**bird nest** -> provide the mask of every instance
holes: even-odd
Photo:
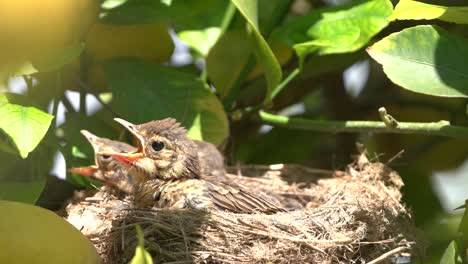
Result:
[[[413,227],[410,213],[401,202],[400,188],[404,185],[398,174],[382,163],[370,163],[364,155],[359,155],[353,164],[349,165],[347,171],[331,174],[324,178],[316,178],[317,171],[300,166],[290,165],[250,166],[231,169],[228,177],[256,193],[264,193],[277,199],[284,207],[292,210],[271,215],[257,214],[239,214],[219,211],[209,212],[182,210],[139,208],[135,207],[131,197],[118,197],[108,191],[100,190],[93,195],[70,203],[67,207],[68,220],[78,228],[93,242],[105,263],[128,263],[134,254],[137,243],[135,225],[142,227],[145,240],[145,247],[150,253],[155,263],[377,263],[391,263],[420,254],[422,249],[417,230]],[[298,184],[284,181],[298,181],[302,178],[310,182]],[[239,176],[241,174],[255,177]]]

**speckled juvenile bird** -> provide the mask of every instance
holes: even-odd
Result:
[[[112,186],[125,193],[130,194],[134,192],[136,184],[134,179],[128,172],[126,168],[121,166],[119,162],[111,156],[98,154],[103,151],[122,152],[133,152],[137,150],[136,148],[123,142],[111,140],[106,138],[99,137],[85,130],[80,131],[92,146],[94,150],[95,165],[88,166],[84,167],[72,168],[67,171],[79,174],[99,181],[108,186]]]
[[[236,184],[223,181],[218,177],[204,177],[201,173],[200,163],[197,144],[188,138],[185,130],[173,117],[137,125],[132,124],[122,119],[116,118],[116,120],[129,130],[138,140],[138,151],[131,153],[120,153],[109,151],[104,151],[99,154],[113,156],[138,179],[145,179],[135,192],[135,200],[142,205],[175,208],[188,208],[204,210],[218,209],[239,213],[251,213],[256,212],[273,213],[285,210],[268,201],[253,194]]]

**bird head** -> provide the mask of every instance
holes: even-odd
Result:
[[[96,165],[98,169],[104,172],[109,172],[114,170],[120,166],[119,162],[118,162],[112,157],[108,155],[102,155],[98,153],[105,151],[120,152],[132,152],[137,149],[132,146],[127,144],[119,141],[115,141],[105,138],[97,136],[86,130],[82,130],[80,131],[92,146],[94,150],[95,165]]]
[[[104,151],[98,154],[111,156],[118,160],[122,165],[127,167],[131,170],[130,173],[140,179],[158,178],[167,180],[185,178],[196,178],[200,176],[200,167],[197,152],[197,147],[195,143],[187,137],[186,131],[173,117],[141,124],[134,124],[119,118],[115,118],[115,120],[121,124],[134,135],[138,142],[138,151],[131,153],[120,153]]]
[[[94,150],[95,165],[68,169],[69,172],[79,174],[102,182],[107,185],[112,185],[128,194],[133,187],[133,180],[127,172],[123,170],[119,162],[114,158],[112,156],[99,154],[103,151],[122,152],[132,152],[137,151],[135,147],[119,141],[115,141],[105,138],[99,137],[86,130],[81,130],[81,132],[92,146]]]

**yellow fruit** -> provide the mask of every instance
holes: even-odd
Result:
[[[87,67],[87,80],[93,91],[99,93],[108,91],[108,84],[105,77],[102,61],[118,57],[134,57],[157,63],[165,62],[169,60],[174,50],[174,45],[168,32],[168,28],[167,24],[141,24],[127,25],[101,24],[97,23],[92,26],[86,37],[86,41],[87,53],[90,63]]]
[[[5,61],[10,62],[19,62],[22,60],[43,60],[64,48],[70,46],[78,41],[86,30],[95,20],[99,11],[98,2],[95,0],[76,0],[72,1],[54,0],[20,0],[16,1],[0,1],[0,16],[2,20],[2,25],[0,28],[0,56],[5,66]]]
[[[65,220],[54,213],[43,208],[23,203],[7,201],[0,201],[0,263],[19,264],[27,263],[44,264],[91,264],[100,263],[98,255],[93,245],[74,227]]]
[[[92,26],[86,37],[87,51],[92,60],[100,61],[116,57],[136,57],[159,63],[168,61],[174,49],[174,45],[168,32],[168,28],[166,24],[146,24],[124,25],[102,24],[97,23]]]

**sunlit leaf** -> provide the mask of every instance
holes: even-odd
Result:
[[[110,9],[115,8],[130,0],[104,0],[101,5],[101,8],[106,9]]]
[[[178,33],[179,38],[187,44],[198,53],[201,57],[206,57],[209,51],[217,41],[220,34],[220,27],[211,27],[203,30],[193,30],[182,31]]]
[[[298,55],[302,60],[309,54],[315,52],[322,54],[344,53],[356,51],[366,45],[370,39],[388,25],[388,17],[392,14],[393,6],[389,0],[377,0],[365,1],[361,0],[342,5],[313,10],[310,14],[293,20],[278,30],[278,34],[295,49]]]
[[[135,59],[121,59],[108,62],[105,68],[107,78],[114,93],[112,105],[119,115],[135,124],[168,117],[176,118],[180,122],[194,135],[202,135],[202,139],[218,144],[222,142],[228,135],[228,124],[226,115],[220,102],[210,89],[195,75],[182,72],[156,64],[150,63]]]
[[[2,104],[4,105],[0,105],[0,128],[12,139],[20,153],[21,157],[26,158],[31,151],[37,146],[47,131],[53,118],[54,117],[36,108],[7,103]]]
[[[452,241],[447,248],[444,253],[441,259],[440,263],[443,264],[462,264],[463,262],[461,257],[458,251],[458,246],[456,242],[457,241]]]
[[[6,66],[8,71],[11,75],[16,76],[27,75],[39,72],[49,72],[54,71],[59,69],[63,66],[71,62],[79,56],[84,49],[84,43],[78,42],[70,46],[63,47],[62,49],[56,50],[43,54],[39,57],[33,58],[16,63]]]
[[[434,26],[415,26],[417,27],[408,28],[388,36],[376,43],[367,50],[370,56],[382,65],[384,70],[387,75],[394,83],[414,92],[437,96],[452,97],[468,97],[468,61],[464,58],[468,58],[468,40],[450,33],[441,28]]]
[[[267,93],[265,97],[265,102],[267,103],[271,101],[271,93],[275,87],[279,84],[282,78],[282,72],[281,67],[274,54],[265,40],[261,34],[259,30],[258,23],[258,18],[257,1],[247,0],[230,0],[236,6],[239,11],[244,17],[248,23],[254,39],[254,51],[256,55],[258,61],[262,66],[264,70],[267,83]]]
[[[152,257],[144,247],[144,235],[139,225],[137,225],[136,228],[137,237],[138,241],[138,244],[135,251],[135,255],[134,256],[130,262],[130,264],[153,264]]]
[[[445,6],[429,4],[421,2],[410,0],[400,0],[396,6],[390,20],[427,20],[438,19],[443,21],[456,23],[463,24],[468,24],[468,7]]]

